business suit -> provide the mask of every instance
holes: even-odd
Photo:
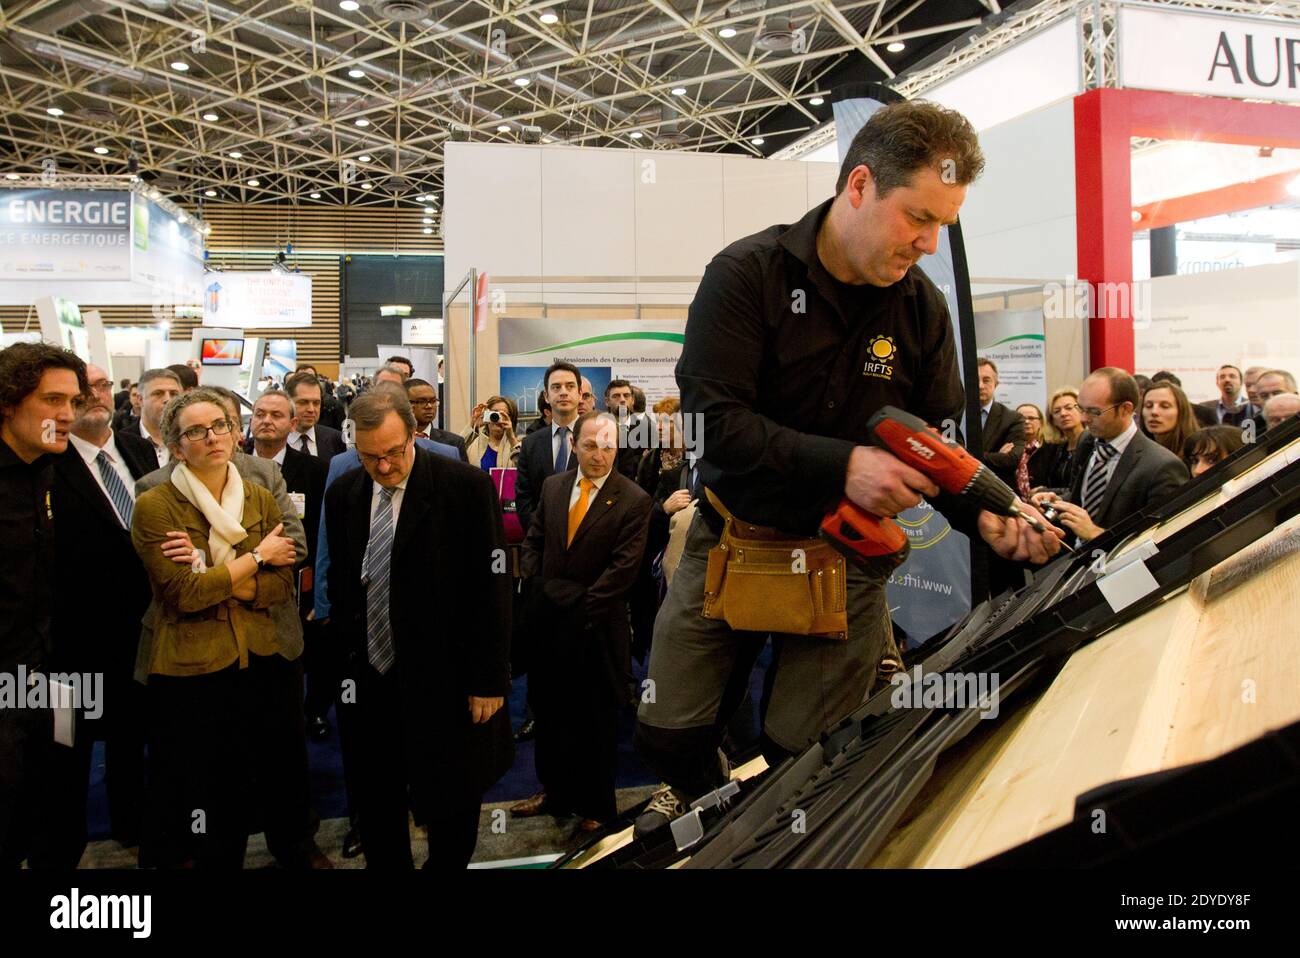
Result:
[[[332,428],[318,421],[314,428],[314,434],[316,447],[315,456],[321,460],[328,461],[336,455],[345,451],[347,446],[340,431]],[[288,439],[288,446],[296,451],[301,451],[300,446],[303,434],[298,432],[290,432]]]
[[[389,596],[393,665],[382,675],[370,663],[367,651],[367,590],[360,578],[369,537],[374,483],[364,469],[351,470],[337,479],[326,492],[323,527],[327,529],[332,567],[328,587],[332,618],[348,658],[348,674],[356,683],[356,698],[339,709],[356,726],[360,746],[353,791],[368,868],[410,868],[412,861],[407,819],[408,787],[428,823],[429,867],[463,868],[473,854],[482,794],[507,770],[514,757],[508,710],[502,706],[486,723],[473,724],[468,709],[468,696],[503,697],[509,693],[510,575],[496,559],[505,555],[505,540],[495,488],[484,472],[416,446],[391,541]],[[436,609],[477,609],[474,622],[448,622]]]
[[[997,475],[1014,488],[1016,470],[1024,450],[1026,433],[1025,421],[1019,413],[994,400],[982,429],[984,454],[982,459]],[[1007,441],[1013,443],[1013,449],[1006,453],[998,452]]]
[[[138,437],[140,418],[132,412],[131,408],[129,406],[115,412],[111,425],[114,432],[129,432]],[[157,460],[155,455],[155,469]]]
[[[1226,412],[1221,424],[1218,419],[1218,409],[1219,399],[1193,404],[1192,408],[1199,425],[1205,427],[1222,424],[1223,425],[1239,427],[1248,419],[1253,419],[1261,415],[1261,409],[1248,401],[1240,403],[1234,412]]]
[[[1107,485],[1100,505],[1091,519],[1098,528],[1107,529],[1134,512],[1167,499],[1175,490],[1189,479],[1188,470],[1179,458],[1138,430],[1123,451]],[[1091,434],[1086,434],[1080,441],[1076,451],[1078,465],[1068,499],[1075,504],[1082,504],[1082,492],[1096,440]]]
[[[53,764],[59,783],[46,810],[56,824],[52,837],[58,858],[47,863],[60,868],[76,868],[87,843],[86,808],[94,740],[105,740],[105,777],[112,837],[124,845],[136,845],[141,835],[145,777],[145,705],[141,688],[131,680],[140,623],[152,596],[146,572],[132,545],[130,531],[79,451],[70,441],[67,451],[55,459],[51,503],[54,514],[55,578],[60,594],[52,620],[53,647],[51,671],[103,674],[103,712],[96,721],[77,715],[73,748],[56,747]],[[116,454],[133,480],[157,469],[153,446],[137,435],[119,432],[113,435]]]
[[[516,510],[524,530],[530,529],[532,513],[537,506],[537,500],[544,481],[555,473],[555,458],[552,426],[548,425],[527,435],[521,444],[516,481]],[[566,445],[569,467],[576,467],[576,461],[572,447],[572,423],[570,423]]]
[[[530,673],[530,695],[536,719],[536,757],[538,777],[545,787],[549,809],[601,822],[611,822],[617,815],[614,787],[618,715],[634,698],[631,668],[628,596],[640,568],[647,538],[651,498],[633,482],[612,469],[600,490],[593,490],[588,508],[571,542],[567,544],[570,498],[581,473],[577,469],[546,479],[523,546],[523,574],[536,580],[530,587],[528,628],[539,646]]]
[[[417,433],[417,436],[422,435],[431,441],[451,446],[457,451],[459,459],[463,462],[469,462],[467,448],[464,438],[452,432],[438,428],[431,425],[425,433]]]

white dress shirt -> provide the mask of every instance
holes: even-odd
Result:
[[[170,460],[170,452],[165,444],[160,444],[155,442],[147,430],[142,417],[138,426],[141,436],[150,442],[154,449],[158,464],[160,468],[168,464]]]
[[[410,473],[394,487],[392,498],[393,529],[396,529],[405,490],[410,478]],[[372,482],[372,498],[370,510],[370,524],[372,529],[379,509],[381,489],[384,488],[380,484]]]
[[[110,432],[109,438],[102,448],[73,434],[68,435],[71,443],[84,460],[91,475],[111,506],[112,498],[105,485],[96,461],[101,451],[107,453],[114,471],[118,474],[133,502],[135,501],[135,482],[124,462],[116,446],[114,438]],[[126,529],[127,525],[119,513],[119,520]],[[118,513],[115,505],[114,512]]]
[[[607,473],[603,476],[597,479],[592,479],[585,477],[579,468],[579,475],[573,485],[569,505],[570,511],[578,502],[581,495],[581,478],[588,478],[595,485],[595,489],[591,494],[588,503],[588,509],[596,498],[611,473]]]
[[[284,463],[286,452],[285,452],[288,447],[287,441],[286,444],[281,446],[278,452],[269,459],[282,467]],[[259,458],[267,458],[262,456],[255,443],[253,449],[253,455]]]
[[[1107,441],[1109,445],[1113,447],[1115,451],[1104,467],[1107,472],[1104,486],[1108,486],[1114,475],[1118,462],[1127,446],[1131,442],[1137,431],[1136,420],[1133,420],[1125,431],[1115,438]],[[1082,489],[1087,487],[1098,458],[1095,446],[1090,458]]]
[[[301,449],[302,437],[306,437],[308,441],[308,446],[307,453],[314,457],[317,456],[317,442],[315,434],[315,426],[303,432],[294,432],[289,438],[289,443],[297,451],[305,451]]]

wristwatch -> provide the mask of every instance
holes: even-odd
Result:
[[[254,548],[250,553],[254,559],[259,568],[263,566],[267,560],[265,558],[260,552],[258,548]]]

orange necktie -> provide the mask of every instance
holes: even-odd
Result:
[[[581,490],[579,500],[569,509],[568,522],[568,530],[566,546],[571,543],[588,509],[591,491],[596,487],[592,481],[584,477],[579,480]]]

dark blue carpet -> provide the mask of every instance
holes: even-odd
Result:
[[[336,727],[331,710],[331,733],[324,742],[308,742],[312,804],[322,819],[341,818],[347,814],[342,762]],[[533,741],[518,743],[513,767],[484,797],[485,804],[519,800],[535,794],[540,788],[535,771]],[[632,747],[634,714],[629,708],[620,717],[616,786],[622,788],[657,784],[657,779],[644,766]],[[93,756],[88,807],[88,826],[91,841],[106,840],[110,835],[106,794],[104,787],[104,743],[96,743]],[[764,648],[751,677],[750,723],[757,730],[757,703],[760,699],[763,674],[770,661],[771,645]],[[513,682],[508,704],[513,728],[517,729],[525,722],[527,678],[521,677]],[[638,690],[645,675],[645,667],[633,660],[633,670]]]

